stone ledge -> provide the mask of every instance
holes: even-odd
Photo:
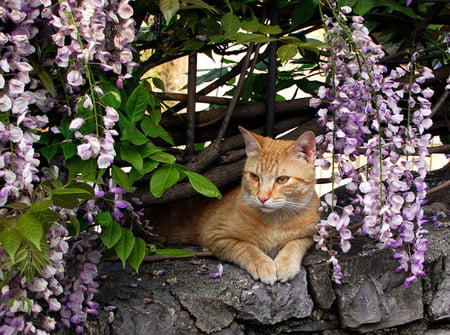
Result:
[[[450,335],[450,227],[435,229],[430,227],[429,248],[426,265],[428,276],[405,289],[403,284],[406,274],[394,272],[398,264],[392,257],[392,251],[379,249],[371,240],[358,237],[353,241],[351,252],[339,257],[344,276],[342,285],[336,286],[329,279],[326,254],[312,249],[305,259],[301,273],[287,284],[277,283],[272,287],[253,280],[245,271],[231,264],[225,263],[223,277],[211,280],[207,274],[216,272],[219,261],[213,258],[201,259],[194,262],[185,259],[145,263],[137,275],[127,268],[124,272],[120,263],[105,263],[100,266],[101,292],[97,299],[104,306],[117,306],[114,312],[101,311],[99,319],[91,322],[88,327],[91,334],[164,334],[218,334],[222,335],[241,334],[277,334],[288,333],[311,334],[346,334],[350,332],[381,334],[427,334]],[[164,275],[156,275],[161,270],[166,270]]]

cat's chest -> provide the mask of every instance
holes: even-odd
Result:
[[[285,246],[287,242],[297,239],[305,237],[307,235],[304,229],[295,223],[296,222],[269,224],[261,222],[253,227],[253,237],[249,237],[258,247],[270,255],[275,254]]]

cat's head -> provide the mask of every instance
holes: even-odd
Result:
[[[248,204],[266,213],[273,213],[279,211],[297,213],[305,207],[315,193],[315,170],[314,163],[316,152],[315,135],[310,131],[306,132],[294,141],[276,140],[258,135],[239,127],[245,141],[247,158],[243,173],[242,184],[245,198]]]

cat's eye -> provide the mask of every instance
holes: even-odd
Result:
[[[289,178],[288,176],[281,176],[277,178],[276,181],[279,184],[284,184],[288,182]]]
[[[250,173],[249,175],[252,180],[256,182],[259,182],[260,178],[257,174],[250,172]]]

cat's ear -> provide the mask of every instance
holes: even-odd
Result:
[[[309,163],[313,163],[315,159],[316,155],[316,146],[314,133],[311,131],[307,131],[298,138],[294,143],[291,149],[292,152],[296,157],[303,158]]]
[[[261,148],[261,144],[259,143],[258,138],[260,138],[260,136],[255,134],[252,132],[240,126],[239,125],[239,129],[243,136],[245,144],[247,157],[257,154]]]

